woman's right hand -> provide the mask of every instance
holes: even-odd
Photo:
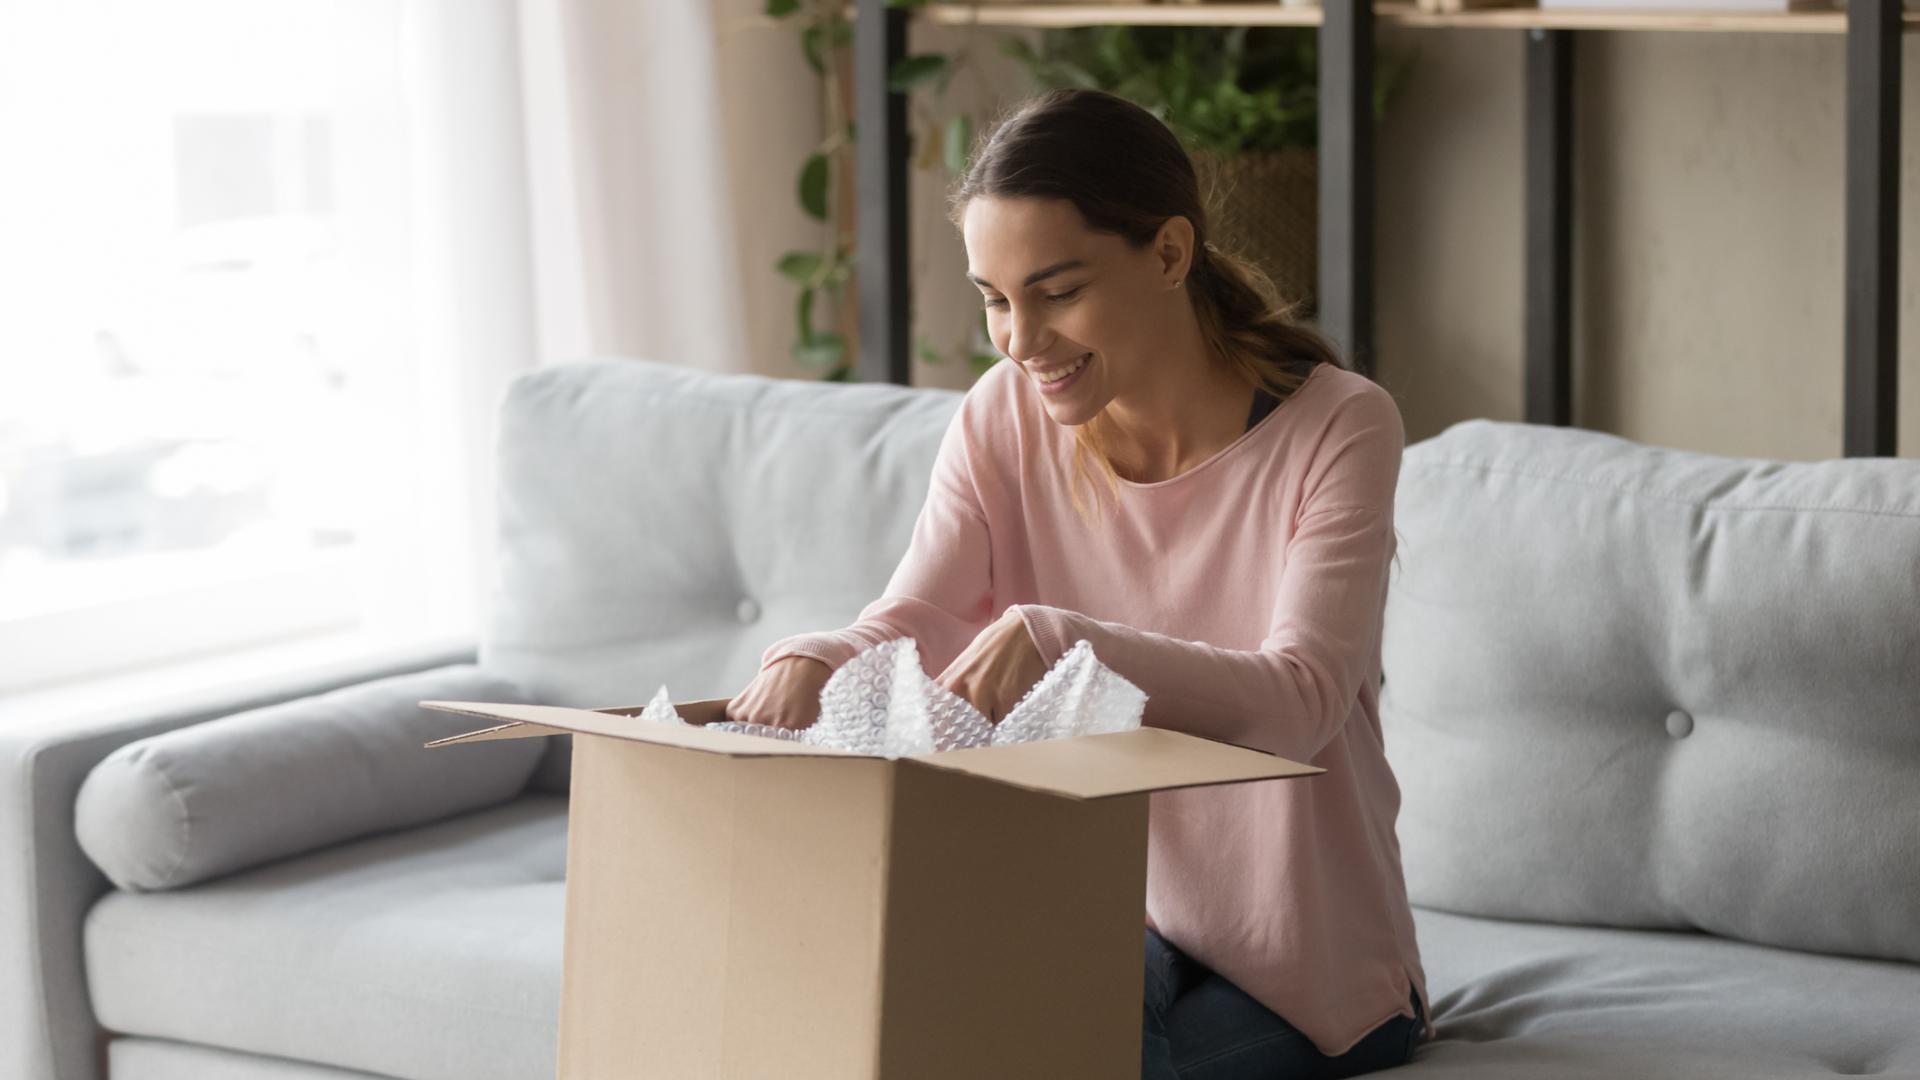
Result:
[[[819,718],[821,691],[833,672],[825,662],[810,657],[789,656],[780,659],[761,670],[747,687],[729,701],[725,709],[726,719],[797,730],[809,727]]]

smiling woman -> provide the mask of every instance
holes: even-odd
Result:
[[[1085,640],[1100,661],[1148,694],[1142,722],[1310,762],[1327,770],[1307,783],[1256,783],[1158,793],[1151,798],[1145,928],[1142,1077],[1347,1077],[1403,1063],[1428,1029],[1425,985],[1394,832],[1399,790],[1384,753],[1378,710],[1382,616],[1395,540],[1392,513],[1405,432],[1396,402],[1375,383],[1339,365],[1324,339],[1293,322],[1257,272],[1210,247],[1192,166],[1172,135],[1144,110],[1096,91],[1059,91],[1022,106],[981,146],[952,203],[994,343],[1006,356],[967,392],[945,433],[907,551],[881,596],[844,630],[794,635],[768,646],[756,679],[728,705],[729,718],[801,728],[812,722],[826,677],[862,649],[897,637],[913,637],[929,674],[991,718],[1004,715],[1066,651]],[[1096,519],[1079,498],[1089,457],[1107,472],[1106,513]]]
[[[1150,482],[1176,475],[1235,437],[1257,391],[1285,401],[1315,364],[1340,362],[1327,340],[1291,319],[1291,309],[1259,267],[1222,250],[1208,240],[1208,218],[1191,161],[1175,135],[1149,113],[1119,98],[1098,92],[1057,91],[1020,107],[986,139],[951,197],[952,219],[962,232],[972,266],[966,276],[982,291],[990,337],[998,350],[1034,373],[1054,420],[1076,428],[1075,475],[1085,481],[1089,462],[1103,470],[1111,488],[1118,478]],[[1126,161],[1116,160],[1115,146],[1126,146]]]

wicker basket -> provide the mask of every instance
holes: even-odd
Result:
[[[1301,303],[1303,315],[1313,309],[1317,280],[1318,203],[1317,156],[1312,148],[1291,148],[1222,157],[1201,153],[1194,154],[1211,223],[1210,238],[1217,246],[1255,262],[1272,278],[1284,300]]]

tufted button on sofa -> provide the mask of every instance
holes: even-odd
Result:
[[[421,698],[520,700],[587,706],[642,703],[664,682],[678,699],[727,696],[746,684],[768,642],[801,630],[843,625],[884,588],[909,536],[957,393],[712,375],[638,360],[612,360],[539,370],[515,382],[501,413],[499,580],[477,652],[408,656],[226,701],[0,729],[0,1076],[9,1080],[517,1080],[553,1075],[565,887],[567,739],[502,740],[449,757],[418,745],[465,724],[413,706]],[[1473,420],[1407,449],[1396,508],[1401,551],[1384,614],[1382,724],[1403,797],[1397,826],[1438,1032],[1404,1074],[1467,1078],[1920,1076],[1920,606],[1920,461],[1770,463],[1660,450],[1592,433]]]

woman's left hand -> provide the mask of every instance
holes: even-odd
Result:
[[[1010,607],[1000,618],[985,628],[935,681],[974,705],[993,725],[1002,720],[1026,692],[1046,674],[1047,666],[1018,612]]]

